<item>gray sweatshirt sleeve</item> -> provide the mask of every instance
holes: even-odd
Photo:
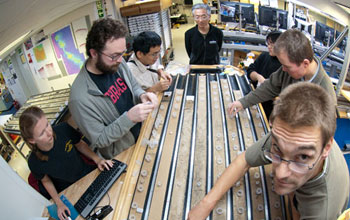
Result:
[[[83,133],[90,140],[92,149],[98,148],[102,148],[111,146],[115,142],[120,140],[124,135],[128,133],[135,123],[130,120],[127,116],[127,112],[126,112],[118,117],[112,122],[110,124],[106,125],[101,115],[101,111],[100,111],[92,106],[95,106],[91,103],[86,103],[76,100],[71,100],[69,103],[69,108],[72,114],[74,120]],[[103,108],[108,106],[99,106]]]

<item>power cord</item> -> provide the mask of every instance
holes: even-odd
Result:
[[[111,212],[113,211],[113,209],[110,205],[110,197],[108,193],[107,192],[108,200],[108,205],[102,206],[98,206],[94,208],[94,213],[87,217],[86,220],[101,220]],[[100,208],[99,210],[95,211],[97,209],[95,208]]]
[[[104,206],[96,206],[93,211],[96,213],[97,212],[96,209],[100,209],[106,206],[110,205],[110,201],[111,203],[110,198],[108,191],[106,194],[108,197],[108,204]]]

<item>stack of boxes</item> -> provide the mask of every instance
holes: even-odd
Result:
[[[144,31],[150,31],[150,30],[154,31],[161,36],[162,36],[161,22],[160,14],[158,13],[152,13],[150,14],[129,17],[128,16],[127,22],[128,20],[128,26],[130,33],[131,36],[135,36]]]
[[[166,48],[170,48],[171,46],[171,41],[172,37],[171,36],[171,32],[170,19],[169,10],[165,10],[161,12],[163,28],[164,37],[163,40],[165,44]]]

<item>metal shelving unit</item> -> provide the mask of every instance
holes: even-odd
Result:
[[[162,39],[161,51],[161,55],[160,59],[161,63],[165,65],[169,62],[169,58],[172,52],[173,43],[172,42],[171,28],[170,13],[168,8],[167,8],[157,12],[147,14],[143,14],[132,16],[127,16],[126,19],[129,31],[131,36],[135,37],[140,33],[144,31],[149,31],[151,30],[157,33]]]

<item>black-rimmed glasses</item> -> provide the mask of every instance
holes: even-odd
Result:
[[[108,55],[102,52],[99,52],[99,53],[104,55],[110,58],[112,62],[113,61],[116,61],[122,56],[126,53],[127,50],[123,51],[122,53],[120,53],[113,55]]]
[[[273,163],[276,164],[281,164],[282,162],[283,161],[287,163],[288,164],[288,168],[295,172],[299,173],[304,174],[313,169],[318,162],[321,157],[322,153],[322,151],[315,162],[310,166],[309,165],[309,164],[299,162],[291,160],[287,160],[283,158],[282,158],[277,154],[273,153],[268,150],[264,150],[264,153],[265,157]]]

